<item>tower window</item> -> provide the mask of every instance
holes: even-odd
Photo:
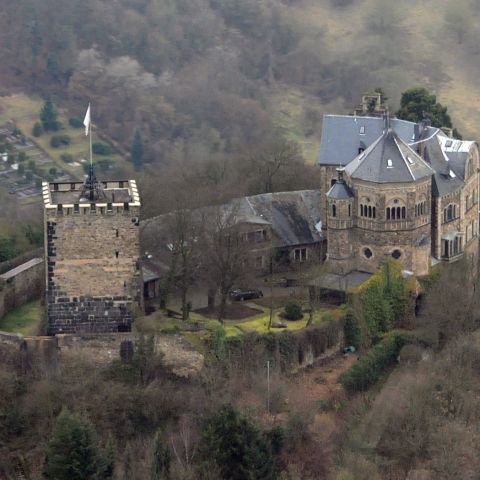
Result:
[[[119,258],[119,251],[115,251],[115,257],[118,258]]]
[[[348,207],[348,216],[351,217],[351,204],[349,204]]]
[[[363,249],[363,255],[368,259],[370,259],[373,255],[373,253],[369,247]]]
[[[119,235],[119,231],[120,230],[116,229],[116,236],[118,239]]]
[[[332,216],[335,217],[336,217],[336,206],[334,203],[332,206]]]

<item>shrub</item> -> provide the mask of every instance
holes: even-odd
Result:
[[[344,329],[345,339],[345,344],[348,346],[354,346],[357,350],[361,343],[361,330],[359,325],[358,320],[352,310],[349,310],[346,316],[345,321]]]
[[[67,153],[65,153],[60,156],[60,158],[66,163],[73,163],[74,160],[72,155]]]
[[[341,376],[340,380],[342,385],[349,394],[365,390],[378,381],[384,371],[394,363],[402,347],[406,344],[411,342],[413,338],[412,333],[394,331],[387,334],[379,343],[363,356],[359,359],[360,360]]]
[[[69,145],[71,142],[70,136],[66,135],[55,135],[51,137],[50,142],[51,147],[56,148],[57,148],[63,145]]]
[[[34,137],[38,137],[42,135],[44,130],[42,124],[39,122],[35,122],[35,123],[32,129],[32,133]]]
[[[83,122],[80,118],[76,117],[70,117],[69,120],[69,125],[73,127],[74,128],[80,128],[84,126],[83,123]]]
[[[92,152],[99,155],[108,155],[114,153],[112,148],[109,145],[102,142],[96,142],[92,144]]]
[[[284,317],[289,320],[293,320],[294,321],[303,318],[303,315],[301,305],[296,301],[291,301],[285,306],[284,313]]]

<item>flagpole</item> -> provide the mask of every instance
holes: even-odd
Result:
[[[93,165],[92,154],[92,124],[90,120],[89,131],[89,139],[90,157],[90,167],[94,166]]]

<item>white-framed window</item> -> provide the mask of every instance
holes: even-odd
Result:
[[[305,262],[307,259],[307,248],[296,248],[294,251],[294,261],[297,262]]]

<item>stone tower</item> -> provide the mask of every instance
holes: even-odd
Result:
[[[354,195],[349,186],[345,183],[344,176],[344,168],[337,168],[338,178],[326,195],[327,201],[327,231],[328,261],[330,269],[336,273],[345,274],[352,270],[353,266],[352,263],[354,254],[352,246],[353,213],[354,203]]]
[[[44,216],[45,227],[46,295],[49,333],[104,332],[130,331],[132,322],[132,307],[140,295],[139,274],[138,270],[140,197],[134,180],[97,182],[92,168],[86,182],[58,183],[43,183]]]

